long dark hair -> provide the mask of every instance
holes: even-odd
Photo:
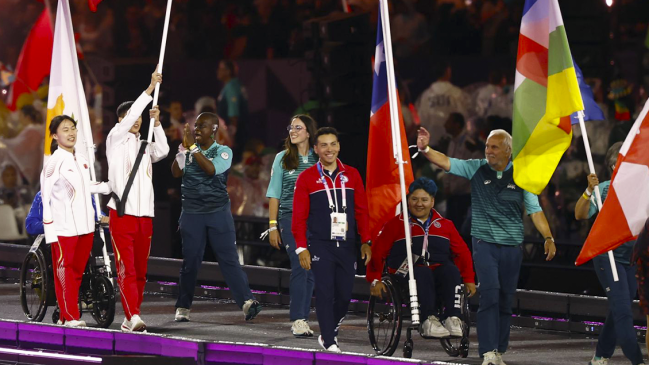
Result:
[[[286,153],[282,160],[282,167],[286,170],[294,170],[298,168],[299,164],[299,154],[297,146],[291,143],[290,134],[285,138],[285,145]],[[291,117],[291,124],[296,118],[303,122],[309,135],[309,146],[315,146],[315,141],[317,128],[317,124],[313,118],[307,115],[301,114]]]

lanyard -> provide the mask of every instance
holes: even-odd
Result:
[[[326,192],[330,209],[336,213],[338,209],[337,204],[337,199],[335,195],[336,201],[335,205],[332,199],[331,194],[320,162],[317,163],[317,168],[320,174],[322,182],[325,187]],[[345,182],[341,171],[337,176],[341,176],[342,202],[343,213],[345,211],[347,206],[346,201],[346,193]],[[334,195],[335,193],[335,179],[336,178],[332,179],[333,185]]]
[[[430,215],[424,223],[424,239],[422,247],[422,251],[421,256],[426,258],[425,254],[427,250],[428,242],[429,229],[432,222],[431,223],[432,218],[432,214],[428,214]],[[410,226],[411,234],[411,238],[412,236],[412,223]],[[415,220],[417,219],[415,218],[411,218]]]

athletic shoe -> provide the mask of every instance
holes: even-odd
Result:
[[[445,322],[444,327],[449,331],[451,336],[460,337],[463,335],[462,322],[458,317],[453,316],[446,319]]]
[[[81,320],[71,320],[69,321],[65,321],[64,326],[69,327],[86,327],[86,322]]]
[[[248,299],[250,300],[245,301],[243,307],[243,312],[245,316],[245,320],[248,321],[254,319],[262,309],[262,308],[261,304],[257,301],[253,299]]]
[[[324,341],[321,335],[318,338],[318,342],[322,348],[326,351],[331,352],[341,353],[342,352],[337,343],[337,339],[335,339],[336,343],[334,344],[333,344],[327,348],[324,344]]]
[[[442,325],[437,317],[431,314],[426,321],[422,324],[422,336],[425,337],[439,338],[446,337],[450,336],[450,332]]]
[[[141,319],[139,315],[138,316],[137,314],[132,316],[130,321],[131,325],[130,330],[133,332],[146,332],[146,326],[145,322]]]
[[[125,332],[130,332],[131,325],[131,321],[130,321],[126,318],[125,317],[121,325],[121,330]]]
[[[503,357],[504,353],[497,352],[497,356],[499,363],[499,365],[506,365],[506,364],[502,359],[502,355]]]
[[[190,320],[190,309],[184,308],[180,308],[180,307],[176,309],[175,317],[175,321],[178,322],[189,322]]]
[[[608,358],[594,356],[592,360],[589,363],[589,365],[608,365]]]
[[[295,320],[291,328],[292,332],[292,334],[296,337],[309,337],[313,336],[313,332],[306,321],[302,319]]]
[[[494,350],[483,354],[483,361],[482,365],[500,365],[501,363],[497,351]]]

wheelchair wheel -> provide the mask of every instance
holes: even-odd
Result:
[[[461,312],[460,318],[462,321],[462,336],[460,337],[440,339],[441,345],[449,356],[466,358],[468,356],[469,346],[470,320],[470,313],[468,299],[463,286],[459,287],[460,292],[456,292],[456,296],[460,300]]]
[[[367,313],[368,332],[371,345],[378,355],[391,356],[395,351],[399,344],[402,325],[402,303],[399,290],[388,277],[381,280],[385,284],[387,291],[382,298],[371,296],[369,301]]]
[[[39,249],[34,252],[29,252],[26,256],[21,267],[20,278],[20,300],[23,311],[25,315],[29,320],[38,322],[42,321],[47,311],[49,291],[54,289],[49,284],[51,279],[47,267],[47,263],[43,254]]]
[[[111,281],[105,276],[100,275],[94,277],[91,279],[92,301],[92,308],[91,312],[92,316],[100,328],[108,328],[113,322],[115,314],[115,292]]]

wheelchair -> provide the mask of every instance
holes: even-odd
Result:
[[[409,290],[407,286],[399,283],[399,279],[396,275],[384,273],[381,280],[386,287],[387,293],[383,293],[383,298],[370,296],[367,312],[367,325],[370,343],[377,354],[384,356],[392,356],[399,345],[402,329],[403,316],[410,306],[409,299]],[[442,346],[449,356],[467,358],[469,349],[470,317],[468,298],[463,285],[456,287],[455,299],[460,305],[462,325],[462,337],[448,337],[439,339]],[[409,325],[406,330],[406,340],[403,346],[403,357],[411,359],[414,346],[412,338],[412,331],[415,330],[421,334],[419,326]],[[421,318],[421,323],[425,322],[425,318]]]
[[[60,312],[57,302],[55,292],[51,249],[50,245],[45,242],[44,235],[40,234],[35,240],[24,260],[20,272],[20,300],[23,312],[30,321],[41,322],[45,317],[48,306],[55,306],[52,316],[52,322],[56,324],[60,318]],[[79,304],[80,314],[89,312],[100,328],[108,328],[114,320],[116,297],[113,285],[104,261],[103,250],[103,241],[96,230],[91,254],[82,277],[79,295]]]

